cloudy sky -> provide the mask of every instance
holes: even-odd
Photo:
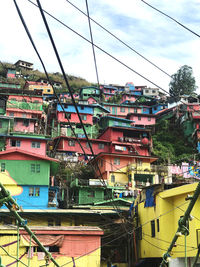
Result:
[[[119,38],[128,45],[151,61],[169,74],[173,74],[183,65],[188,65],[192,67],[198,88],[198,93],[200,93],[200,67],[199,69],[200,55],[199,51],[200,43],[200,39],[177,24],[149,7],[139,0],[88,0],[89,10],[91,18],[96,21]],[[132,82],[136,85],[144,85],[155,87],[153,84],[131,71],[134,70],[154,83],[168,91],[168,86],[171,78],[147,62],[91,21],[94,42],[97,46],[122,62],[130,68],[127,68],[97,48],[95,49],[100,83],[110,84],[111,83],[123,85],[127,82]],[[51,30],[65,69],[66,73],[84,78],[90,82],[97,82],[94,64],[91,44],[86,41],[50,17],[46,15]],[[1,27],[0,50],[0,60],[14,63],[19,59],[34,63],[34,68],[42,71],[42,67],[30,43],[19,18],[13,0],[1,0],[0,5],[0,23]],[[38,9],[27,0],[17,0],[19,6],[37,47],[44,61],[49,72],[61,72]],[[148,3],[161,10],[179,21],[192,30],[200,34],[200,0],[147,0]],[[76,9],[66,0],[40,0],[42,6],[45,10],[90,41],[90,37],[87,17],[82,14]],[[86,12],[86,5],[85,0],[69,0],[82,11]],[[37,0],[32,0],[35,4]]]

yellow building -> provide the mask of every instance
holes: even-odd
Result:
[[[137,229],[138,255],[140,259],[157,258],[162,258],[163,254],[166,253],[169,246],[178,228],[178,221],[184,214],[190,202],[187,198],[188,195],[193,195],[198,183],[196,183],[179,186],[171,189],[164,190],[164,185],[154,186],[146,188],[140,195],[137,200],[134,224],[135,228]],[[193,219],[189,223],[189,234],[186,238],[186,243],[185,242],[185,236],[180,236],[177,241],[176,244],[172,250],[169,266],[184,266],[185,256],[185,251],[187,256],[188,265],[193,262],[197,252],[197,248],[200,243],[200,198],[198,198],[191,213]],[[186,244],[186,252],[185,246]]]
[[[52,95],[54,94],[52,86],[50,84],[44,83],[39,82],[27,81],[25,85],[25,89],[32,90],[32,91],[41,90],[44,96],[45,95]]]
[[[80,267],[86,266],[91,267],[100,267],[101,241],[101,235],[103,235],[103,231],[97,227],[74,226],[66,227],[55,226],[51,227],[30,227],[40,241],[52,255],[58,265],[62,266],[64,265]],[[42,266],[46,266],[45,254],[36,243],[26,232],[23,228],[19,228],[19,240],[18,237],[18,232],[16,226],[3,226],[0,231],[0,253],[3,264],[7,266],[16,266],[16,258],[20,259],[19,267],[25,264],[31,267]],[[48,267],[49,266],[56,266],[50,261]]]

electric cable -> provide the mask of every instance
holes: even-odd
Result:
[[[157,237],[154,237],[152,238],[169,244],[172,242],[164,240]],[[176,243],[176,247],[177,246],[185,247],[185,245],[180,244]],[[148,237],[152,237],[152,236],[146,233],[142,232],[142,234],[148,236]],[[186,247],[193,249],[198,249],[196,247],[188,246]]]
[[[90,17],[90,20],[93,22],[109,34],[124,45],[131,50],[141,57],[149,63],[158,69],[169,77],[171,77],[171,75],[170,75],[165,71],[159,67],[151,61],[138,52],[136,50],[126,43],[121,39],[114,34],[110,31],[104,27],[99,23],[95,20]],[[68,0],[65,1],[67,2],[76,9],[84,15],[87,16],[87,14],[85,13],[74,4]]]
[[[22,262],[21,259],[26,253],[25,253],[18,259],[7,252],[6,248],[5,250],[3,246],[0,246],[1,249],[10,257],[16,260],[16,262],[19,262],[25,266],[29,267],[29,266]]]
[[[158,88],[168,94],[170,93],[152,81],[136,71],[132,68],[128,66],[128,65],[124,63],[121,60],[117,59],[117,58],[95,44],[93,44],[94,46],[107,55],[128,69],[142,78]],[[46,11],[42,9],[44,13],[45,13],[60,23],[64,26],[66,27],[80,37],[91,44],[91,42],[86,38],[61,21],[56,18]],[[26,0],[28,1],[37,7],[39,7],[35,4],[30,0]]]
[[[59,55],[51,33],[46,19],[42,8],[39,0],[37,0],[37,3],[44,23],[50,39],[57,59],[62,73],[66,84],[71,97],[72,102],[75,108],[81,124],[85,135],[89,146],[92,153],[93,157],[95,156],[89,139],[83,123],[78,109],[76,103],[74,99],[73,92],[72,94],[71,88],[68,82],[68,80],[63,67],[61,60]],[[107,187],[103,177],[101,174],[101,179],[106,189]],[[99,171],[100,174],[101,172],[101,171],[97,163],[96,165]],[[121,218],[121,214],[119,213],[120,218]],[[126,220],[125,216],[123,219]],[[111,197],[112,199],[112,194]]]
[[[154,7],[145,1],[143,0],[139,0],[141,1],[148,6],[160,13],[168,18],[172,20],[188,31],[200,38],[200,35],[195,32],[184,25],[172,17],[168,15],[162,11]]]
[[[96,75],[97,80],[98,88],[100,88],[99,82],[99,78],[97,64],[95,52],[94,46],[93,39],[92,29],[90,21],[89,9],[88,2],[89,1],[85,0],[87,12],[88,21],[90,34],[90,37],[92,45],[93,56],[94,60]]]
[[[165,251],[168,249],[163,249],[148,241],[143,237],[143,240],[148,243],[152,246],[160,250]],[[192,248],[194,249],[187,250],[187,252],[193,251],[198,249],[196,248]],[[184,253],[185,251],[176,251],[173,253]]]

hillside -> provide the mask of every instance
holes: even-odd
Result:
[[[6,74],[7,76],[7,68],[14,68],[19,71],[20,70],[21,72],[22,77],[13,79],[8,78],[10,82],[16,82],[20,83],[23,88],[24,85],[26,80],[31,81],[36,81],[40,78],[46,78],[46,75],[42,72],[36,69],[31,71],[24,70],[22,69],[17,69],[16,66],[11,63],[7,62],[1,62],[0,67],[0,79],[3,81],[7,81]],[[84,79],[80,77],[78,77],[71,75],[66,74],[68,78],[69,83],[73,92],[78,92],[81,87],[89,86],[93,85]],[[49,76],[52,81],[60,82],[62,85],[62,91],[67,91],[66,85],[62,74],[58,72],[54,73],[49,73]]]

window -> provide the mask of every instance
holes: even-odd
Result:
[[[23,120],[23,125],[27,127],[29,126],[29,120]]]
[[[40,196],[40,188],[38,187],[36,188],[35,189],[35,196],[38,197]]]
[[[47,92],[51,92],[51,89],[47,89]]]
[[[2,128],[2,121],[0,121],[0,128]]]
[[[111,182],[114,183],[115,181],[115,175],[111,175]]]
[[[124,107],[120,107],[120,111],[123,112],[125,112],[125,108]]]
[[[21,145],[21,141],[17,140],[10,140],[10,146],[15,147],[20,147]]]
[[[114,158],[114,165],[120,165],[120,158]]]
[[[157,232],[160,232],[159,219],[157,219]]]
[[[152,90],[152,93],[156,93],[156,90]]]
[[[80,115],[81,119],[83,120],[87,120],[87,115]]]
[[[1,172],[5,172],[5,163],[1,163]]]
[[[25,118],[27,117],[27,114],[26,113],[22,113],[22,117]]]
[[[103,167],[103,159],[99,159],[98,164],[98,166]]]
[[[149,90],[145,90],[145,93],[149,93]]]
[[[104,145],[105,144],[101,143],[99,144],[98,145],[99,150],[100,149],[104,149]]]
[[[141,116],[138,116],[138,120],[141,120]]]
[[[31,164],[31,173],[40,173],[40,164]]]
[[[58,217],[55,221],[55,226],[61,226],[61,221]]]
[[[32,142],[31,147],[34,148],[40,148],[40,142]]]
[[[9,100],[13,101],[17,101],[16,98],[12,98]]]
[[[69,146],[75,146],[75,140],[69,140],[68,143]]]
[[[40,164],[36,164],[36,173],[40,173]]]
[[[54,222],[53,219],[48,219],[48,226],[54,226]]]
[[[9,112],[9,116],[14,117],[14,112]]]
[[[134,108],[134,113],[137,113],[137,108]]]
[[[34,187],[29,187],[29,196],[34,196]]]
[[[151,121],[151,119],[152,118],[148,117],[148,121]]]
[[[137,162],[138,166],[142,166],[142,160],[138,159]]]
[[[155,237],[155,220],[152,220],[151,223],[151,237]]]

